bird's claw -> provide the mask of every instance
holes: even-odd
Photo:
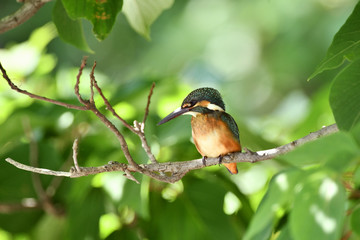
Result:
[[[218,158],[219,162],[218,160],[219,165],[221,165],[223,158],[222,154],[221,156],[220,154]]]
[[[207,156],[203,156],[202,158],[202,162],[204,166],[206,166],[206,162]]]

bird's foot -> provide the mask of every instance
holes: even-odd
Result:
[[[218,162],[220,166],[222,164],[223,156],[224,155],[219,155],[218,158]]]
[[[203,156],[202,158],[202,162],[204,166],[206,166],[206,162],[207,156]]]

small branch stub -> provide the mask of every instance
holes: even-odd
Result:
[[[79,172],[81,171],[77,160],[78,150],[78,139],[75,139],[72,147],[73,153],[73,160],[76,171]]]
[[[0,69],[4,78],[12,89],[17,92],[38,100],[77,110],[88,110],[95,114],[102,123],[112,132],[118,140],[121,148],[127,161],[127,164],[123,163],[111,162],[105,165],[97,167],[80,167],[78,163],[78,139],[75,139],[73,145],[73,158],[74,166],[69,172],[57,171],[30,166],[20,163],[10,158],[4,159],[9,163],[20,169],[36,173],[48,175],[68,177],[72,178],[86,176],[105,172],[120,171],[124,172],[124,176],[137,183],[140,182],[130,173],[138,172],[160,181],[171,183],[178,181],[189,171],[205,167],[201,159],[186,161],[159,163],[153,154],[145,136],[145,125],[149,112],[149,108],[155,84],[152,84],[148,97],[143,120],[142,122],[134,121],[134,125],[132,126],[119,116],[103,93],[96,80],[94,74],[96,63],[95,61],[90,74],[90,91],[91,95],[89,100],[83,99],[80,93],[79,86],[81,76],[86,64],[86,56],[82,61],[76,80],[74,92],[82,106],[79,106],[65,103],[28,92],[17,87],[10,79],[0,62]],[[318,138],[339,131],[335,123],[294,141],[288,144],[271,149],[255,152],[247,151],[243,153],[239,152],[229,154],[223,157],[222,161],[225,163],[238,162],[257,162],[275,158],[290,151],[307,142],[312,141]],[[106,109],[127,128],[133,133],[137,135],[141,141],[142,147],[147,155],[151,163],[145,164],[137,164],[132,157],[126,141],[124,137],[117,127],[102,113],[97,108],[94,99],[95,90],[100,95],[106,106]],[[210,166],[218,164],[218,158],[207,158],[206,162],[206,166]]]

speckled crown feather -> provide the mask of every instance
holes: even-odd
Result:
[[[189,103],[193,101],[200,102],[198,101],[206,100],[213,104],[214,104],[220,107],[225,111],[225,105],[220,94],[216,89],[206,87],[204,88],[200,88],[192,91],[184,100],[182,104],[182,107],[185,103]]]

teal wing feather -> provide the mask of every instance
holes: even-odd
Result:
[[[239,136],[239,132],[238,127],[235,121],[231,116],[231,115],[228,114],[224,112],[221,112],[221,113],[220,117],[222,121],[226,122],[229,126],[235,138],[240,142]]]

